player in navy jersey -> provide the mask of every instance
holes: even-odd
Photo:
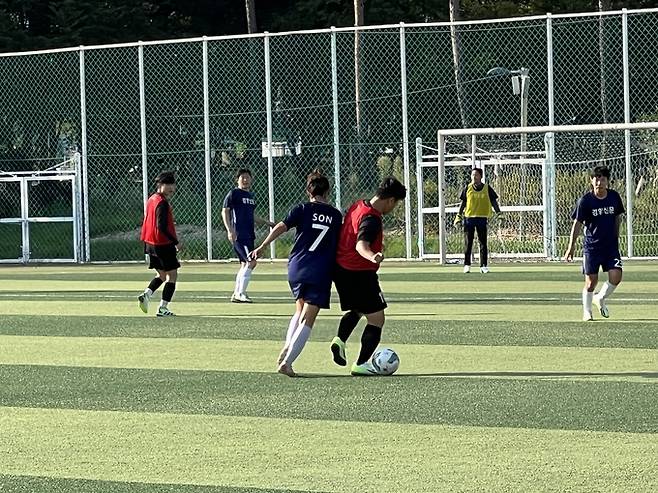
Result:
[[[288,279],[291,290],[296,300],[295,312],[290,321],[284,346],[279,356],[278,367],[279,372],[292,377],[296,376],[292,366],[308,339],[316,318],[321,308],[329,308],[333,268],[335,261],[337,244],[342,222],[342,213],[326,202],[330,187],[328,178],[316,171],[308,175],[306,190],[310,201],[294,206],[283,221],[277,224],[260,246],[252,254],[252,258],[258,258],[269,244],[291,228],[296,228],[295,241],[289,256],[288,269]]]
[[[570,263],[573,259],[576,241],[584,225],[585,233],[583,248],[583,273],[585,277],[585,284],[582,295],[583,313],[583,320],[588,321],[592,320],[592,303],[597,305],[602,316],[608,319],[609,313],[606,301],[622,280],[622,263],[619,248],[619,230],[621,222],[621,216],[625,211],[620,195],[616,191],[608,189],[610,174],[608,167],[597,166],[590,173],[592,192],[588,192],[579,199],[572,215],[573,223],[568,247],[565,254],[565,260]],[[594,294],[598,279],[599,268],[608,273],[608,279],[598,293]]]
[[[274,226],[273,222],[263,219],[255,215],[256,204],[253,193],[251,193],[252,175],[249,169],[241,169],[236,174],[237,186],[227,194],[223,204],[222,215],[223,221],[226,228],[229,240],[232,244],[235,252],[241,263],[240,268],[236,276],[235,286],[231,301],[238,303],[251,303],[252,301],[246,293],[253,269],[257,266],[257,261],[249,256],[254,247],[255,233],[254,228],[255,224],[266,224],[270,227]]]

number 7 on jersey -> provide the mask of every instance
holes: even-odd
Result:
[[[327,233],[330,227],[329,226],[315,223],[313,223],[312,226],[313,229],[317,229],[321,230],[318,236],[310,247],[309,250],[311,252],[315,251],[324,237]]]

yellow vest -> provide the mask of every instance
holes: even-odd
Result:
[[[481,191],[476,191],[472,182],[470,183],[467,188],[466,195],[466,206],[464,212],[464,217],[482,217],[489,218],[491,215],[492,205],[489,196],[489,189],[487,184],[485,183]]]

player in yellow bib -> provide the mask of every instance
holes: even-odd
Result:
[[[465,243],[464,258],[464,273],[470,272],[470,268],[474,238],[476,231],[478,236],[480,256],[480,272],[489,273],[488,264],[487,229],[488,219],[491,215],[492,209],[497,213],[501,212],[497,201],[498,197],[495,191],[487,184],[482,181],[483,171],[479,168],[473,168],[471,172],[471,182],[463,190],[460,197],[461,203],[459,212],[455,219],[455,225],[461,223],[463,218]]]

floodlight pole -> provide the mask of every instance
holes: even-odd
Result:
[[[528,125],[528,107],[529,85],[529,69],[522,68],[516,72],[520,78],[520,94],[521,98],[520,117],[520,127],[525,129]],[[522,132],[520,139],[521,167],[519,204],[522,206],[525,205],[526,181],[526,169],[524,160],[527,149],[527,134]],[[522,240],[523,232],[523,214],[519,213],[519,239]]]

